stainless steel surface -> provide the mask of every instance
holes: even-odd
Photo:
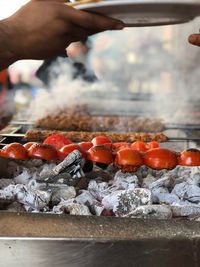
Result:
[[[13,266],[17,267],[28,266],[68,266],[72,267],[79,266],[89,267],[108,266],[147,266],[194,267],[199,266],[200,232],[199,223],[184,221],[161,221],[105,217],[65,216],[42,214],[17,214],[0,212],[0,266]]]
[[[118,0],[114,1],[106,1],[95,3],[81,5],[76,7],[76,8],[85,10],[91,12],[99,13],[113,17],[121,20],[125,23],[127,27],[152,26],[173,24],[184,23],[189,21],[200,15],[200,8],[199,1],[192,1],[186,0],[182,1],[178,0],[173,1],[169,0],[152,1],[152,0],[147,1],[145,0],[125,0],[121,1]]]

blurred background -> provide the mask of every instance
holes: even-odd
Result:
[[[48,111],[50,105],[53,110],[66,105],[70,102],[84,101],[97,111],[103,110],[107,113],[114,114],[120,114],[131,113],[146,117],[150,116],[162,118],[166,121],[179,121],[195,123],[200,123],[199,92],[200,58],[200,48],[190,45],[187,40],[191,33],[199,32],[200,24],[200,18],[189,23],[179,25],[156,27],[128,28],[122,31],[105,32],[94,36],[87,40],[71,45],[67,52],[70,58],[66,57],[65,51],[57,57],[47,62],[40,61],[26,60],[16,62],[0,74],[1,91],[0,102],[0,113],[2,126],[7,115],[21,111],[25,107],[30,107],[29,114],[36,118]],[[24,0],[8,0],[1,4],[0,19],[4,19],[13,13],[28,1]],[[126,104],[123,104],[122,100],[126,100]],[[47,103],[44,108],[43,102]]]

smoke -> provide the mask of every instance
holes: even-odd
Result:
[[[200,62],[200,48],[190,45],[187,40],[190,34],[198,31],[200,24],[200,18],[187,24],[159,27],[129,28],[122,31],[115,31],[102,33],[93,37],[91,41],[92,47],[87,59],[87,68],[89,73],[93,71],[98,79],[95,82],[89,83],[80,77],[73,79],[74,75],[74,70],[69,59],[67,59],[56,62],[52,70],[52,79],[50,89],[41,89],[36,98],[32,103],[30,110],[31,118],[35,119],[49,112],[76,104],[86,103],[92,114],[103,114],[128,115],[144,117],[158,117],[163,119],[168,122],[188,122],[189,114],[193,113],[195,108],[198,110],[198,104],[200,99],[199,88]]]

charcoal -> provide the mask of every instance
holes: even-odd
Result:
[[[0,199],[0,210],[7,210],[9,206],[13,203],[14,199]]]
[[[152,194],[149,190],[141,188],[137,188],[133,190],[122,190],[116,191],[107,196],[103,198],[102,203],[104,207],[108,210],[113,210],[116,216],[123,216],[127,214],[139,206],[142,205],[152,204]]]
[[[187,184],[185,181],[184,183],[178,184],[176,185],[172,191],[172,193],[177,195],[180,199],[185,200],[187,200],[193,203],[200,203],[200,188],[198,186],[191,184]]]
[[[24,212],[25,210],[22,204],[21,204],[17,202],[12,202],[7,208],[6,210],[9,212]]]
[[[86,205],[84,204],[88,203],[87,204],[89,203],[90,207],[91,206],[95,204],[98,204],[97,200],[91,195],[89,191],[85,190],[82,190],[82,193],[74,199],[78,202],[77,203]]]
[[[0,191],[0,200],[14,200],[15,195],[25,186],[18,184],[19,185],[14,185],[12,184],[8,186],[1,190]]]
[[[90,180],[99,178],[100,181],[104,181],[107,182],[112,179],[112,177],[110,173],[109,174],[107,170],[104,170],[99,167],[95,165],[94,164],[94,168],[93,168],[92,172],[87,173],[86,176],[89,180],[90,178]]]
[[[63,185],[63,187],[52,191],[52,195],[51,199],[53,203],[58,203],[62,201],[63,200],[67,200],[75,197],[76,196],[76,192],[75,188],[71,186]]]
[[[191,168],[191,171],[190,176],[188,180],[188,183],[193,184],[199,186],[200,186],[200,167],[195,167]]]
[[[14,182],[17,184],[25,184],[23,185],[27,184],[30,179],[34,176],[36,176],[35,172],[34,174],[32,173],[27,169],[23,169],[22,173],[17,176],[14,178]]]
[[[114,177],[113,184],[115,184],[120,190],[120,188],[123,189],[136,189],[134,188],[138,187],[138,178],[137,176],[132,174],[133,173],[122,173],[120,169],[115,175]]]
[[[146,205],[144,206],[140,206],[138,207],[134,210],[129,213],[125,216],[124,217],[136,218],[149,219],[159,219],[163,220],[166,219],[170,219],[172,216],[172,212],[170,206],[164,205]]]
[[[0,189],[2,189],[6,187],[12,183],[14,181],[11,179],[6,179],[2,178],[1,180],[0,178]]]
[[[174,180],[170,175],[166,174],[165,173],[162,177],[157,180],[153,182],[149,185],[149,189],[151,190],[155,188],[162,187],[166,187],[168,188],[172,186],[174,181]]]
[[[92,205],[94,212],[94,214],[97,216],[101,216],[102,213],[104,209],[104,207],[100,205],[94,205],[93,207]]]
[[[180,202],[180,200],[177,195],[169,193],[167,189],[165,188],[157,188],[152,191],[153,195],[153,203],[166,204],[172,205],[175,204],[179,204]]]
[[[23,207],[27,210],[25,211],[42,211],[44,208],[46,212],[46,207],[47,207],[49,202],[51,198],[51,193],[47,191],[33,190],[29,190],[27,187],[23,186],[16,194],[15,196],[18,201],[19,202],[25,206]]]
[[[94,180],[89,181],[88,190],[93,197],[99,201],[101,201],[104,197],[105,196],[108,194],[109,194],[108,187],[108,183],[104,182],[98,183]]]
[[[77,150],[75,150],[67,156],[61,163],[55,166],[52,170],[48,172],[43,174],[37,182],[45,183],[49,184],[53,183],[54,184],[59,180],[63,179],[63,183],[64,183],[70,186],[76,186],[80,180],[84,175],[82,168],[84,164],[84,159],[82,159],[82,154]]]
[[[142,187],[145,188],[149,189],[150,185],[157,180],[156,179],[156,178],[150,174],[149,174],[145,177],[147,178],[144,178],[142,183]]]
[[[186,205],[182,206],[171,206],[173,217],[187,217],[187,216],[191,217],[196,216],[200,216],[200,206],[198,205]]]
[[[89,211],[88,207],[82,204],[66,202],[63,201],[58,205],[53,208],[53,212],[58,214],[67,213],[65,214],[76,215],[91,215],[90,211]]]

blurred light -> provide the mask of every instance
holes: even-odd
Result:
[[[1,1],[0,12],[0,19],[2,19],[6,18],[11,15],[19,9],[20,7],[30,1],[28,0],[8,0],[4,1]]]

